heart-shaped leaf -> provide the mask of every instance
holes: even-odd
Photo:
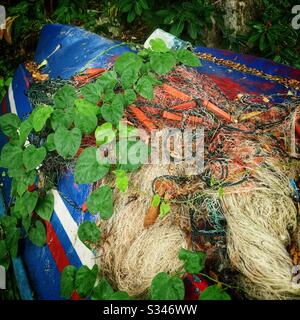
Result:
[[[96,82],[95,82],[101,92],[107,91],[108,90],[112,90],[114,89],[116,84],[117,84],[117,76],[115,72],[113,71],[108,71],[104,73],[99,77],[97,78]]]
[[[70,108],[65,110],[60,109],[56,109],[51,118],[51,126],[53,130],[56,130],[59,126],[63,126],[67,128],[70,128],[73,122],[74,118],[74,108]]]
[[[76,110],[74,123],[77,128],[79,128],[83,135],[84,134],[88,134],[92,133],[95,129],[97,125],[98,120],[96,116],[92,113],[91,113],[87,110],[85,111],[77,111]]]
[[[74,106],[74,102],[76,98],[76,92],[74,88],[70,85],[64,85],[63,87],[58,90],[54,96],[54,106],[55,108],[66,109],[71,108]]]
[[[153,99],[154,95],[152,82],[151,81],[148,76],[142,76],[138,81],[135,87],[135,90],[143,97],[149,100]]]
[[[93,191],[89,196],[87,200],[87,206],[89,211],[93,214],[101,213],[100,214],[101,218],[105,220],[111,217],[113,213],[113,193],[111,188],[107,185],[104,185],[99,188]]]
[[[35,209],[35,210],[40,217],[48,221],[50,221],[54,208],[54,197],[52,192],[48,192],[44,198],[39,198],[38,201],[37,205]]]
[[[142,61],[141,57],[131,52],[130,52],[122,54],[120,57],[118,57],[114,65],[114,69],[115,69],[117,73],[121,74],[126,70],[132,69],[138,72],[142,65]]]
[[[71,158],[75,155],[79,148],[81,143],[81,139],[82,137],[80,129],[76,128],[69,130],[64,127],[59,127],[55,132],[54,137],[54,141],[56,149],[59,155],[60,155],[65,158]]]
[[[110,142],[114,140],[116,136],[115,131],[116,130],[113,130],[112,124],[108,122],[106,122],[100,126],[99,125],[95,131],[96,144],[99,146]]]
[[[75,179],[76,183],[84,184],[96,182],[98,180],[104,177],[108,173],[110,166],[109,164],[102,164],[98,162],[97,157],[97,149],[93,147],[88,147],[82,152],[77,160],[75,168]]]
[[[80,90],[82,94],[86,100],[95,104],[97,104],[100,99],[101,95],[103,91],[102,87],[98,84],[100,83],[89,83],[81,88]]]
[[[95,264],[91,271],[87,266],[81,266],[77,271],[75,281],[75,286],[76,290],[80,297],[86,297],[90,295],[94,286],[98,273],[98,266],[96,265]]]
[[[68,299],[69,298],[70,298],[72,294],[75,289],[75,281],[77,269],[73,265],[69,265],[65,267],[61,275],[61,285],[60,283],[61,296]]]
[[[3,147],[1,151],[1,167],[4,167],[9,169],[12,168],[16,168],[22,166],[23,162],[23,150],[18,146],[13,145],[10,143],[6,143]]]
[[[93,300],[108,300],[110,297],[114,292],[111,286],[107,280],[106,278],[102,278],[100,282],[98,284],[93,290],[92,297]]]
[[[152,300],[182,300],[184,299],[185,289],[182,279],[176,276],[170,276],[166,273],[164,272],[160,272],[162,273],[159,273],[153,278],[150,289],[151,297]]]
[[[100,239],[101,234],[99,229],[94,222],[90,221],[85,221],[79,225],[78,234],[79,239],[89,247],[88,243],[95,243],[99,241]]]
[[[203,291],[200,295],[199,300],[231,300],[231,297],[221,288],[216,284],[217,285],[214,285],[210,286]]]
[[[184,261],[184,267],[186,271],[186,272],[195,274],[198,273],[204,269],[205,264],[206,254],[203,252],[199,251],[195,252],[191,251],[181,248],[179,252],[179,259]]]
[[[168,53],[153,53],[150,58],[150,65],[153,71],[154,71],[158,74],[165,74],[172,70],[176,63],[176,61],[172,53],[166,52]]]
[[[13,181],[15,181],[17,184],[17,192],[19,196],[21,196],[23,195],[26,190],[27,192],[28,187],[34,184],[36,177],[36,171],[34,170],[27,173],[26,173],[18,179],[14,178]]]
[[[41,221],[37,220],[35,224],[35,227],[32,227],[29,231],[28,235],[31,242],[37,246],[42,247],[46,242],[46,231],[44,225]]]
[[[123,98],[121,94],[116,94],[118,95],[115,95],[112,101],[111,105],[107,104],[104,104],[101,108],[101,113],[104,119],[105,120],[115,125],[117,125],[122,118],[123,117],[124,109],[124,102]]]
[[[17,197],[14,209],[15,214],[18,211],[20,216],[30,215],[34,210],[36,206],[38,199],[38,194],[36,191],[32,192],[26,191],[21,197]]]
[[[35,108],[30,116],[30,121],[35,131],[37,132],[41,131],[44,127],[47,121],[50,117],[54,110],[53,107],[52,107],[45,105],[40,105]]]
[[[164,41],[165,40],[163,40],[159,38],[154,38],[156,39],[151,39],[150,42],[151,49],[152,51],[161,52],[165,52],[169,51],[169,49]]]
[[[121,76],[121,83],[123,88],[126,89],[127,89],[133,86],[133,84],[137,81],[138,77],[138,73],[135,68],[132,68],[124,70]]]
[[[19,118],[16,114],[10,113],[8,113],[1,116],[0,117],[0,127],[3,132],[6,136],[11,137],[17,133],[17,129],[18,129],[21,123],[20,119]]]
[[[23,163],[28,172],[29,171],[36,169],[42,162],[45,159],[46,155],[46,149],[43,147],[37,148],[33,145],[29,145],[25,150],[23,154]]]

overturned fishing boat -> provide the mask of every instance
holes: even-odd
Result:
[[[93,110],[105,109],[108,94],[104,93],[102,104],[92,91],[112,71],[120,55],[128,53],[124,68],[120,63],[115,72],[123,73],[135,53],[125,43],[116,43],[78,28],[60,25],[47,25],[42,31],[34,61],[18,67],[7,95],[2,102],[2,113],[14,113],[22,120],[30,119],[30,114],[46,105],[52,109],[43,125],[49,120],[53,131],[64,121],[60,136],[51,143],[49,131],[37,128],[25,138],[36,148],[46,148],[49,152],[38,169],[38,177],[26,185],[23,193],[37,192],[53,202],[54,211],[49,216],[42,205],[33,208],[35,227],[28,225],[28,230],[45,227],[45,244],[35,237],[35,232],[23,239],[19,257],[14,259],[14,267],[21,275],[19,279],[24,298],[32,298],[32,291],[38,299],[61,299],[61,275],[68,266],[80,267],[85,266],[92,270],[97,266],[111,289],[116,291],[115,298],[124,298],[124,291],[128,296],[142,299],[158,293],[151,287],[154,279],[177,275],[183,280],[183,293],[171,295],[167,298],[198,299],[206,289],[218,284],[234,298],[279,299],[292,299],[300,296],[299,274],[300,248],[298,204],[300,200],[299,185],[300,128],[298,123],[300,114],[300,71],[263,59],[216,49],[197,47],[192,50],[202,65],[193,67],[194,59],[185,65],[187,52],[179,58],[181,63],[163,72],[163,64],[158,71],[153,94],[137,89],[133,99],[128,98],[122,125],[137,130],[132,135],[147,144],[152,131],[173,128],[180,133],[190,130],[202,130],[200,146],[192,139],[190,147],[194,153],[201,148],[203,157],[195,165],[179,156],[174,145],[170,147],[171,162],[165,163],[151,163],[118,167],[111,172],[99,173],[98,163],[94,162],[89,172],[79,171],[87,167],[91,156],[104,140],[95,127],[87,128],[81,118],[84,107],[78,100],[86,99]],[[20,194],[12,197],[9,175],[11,171],[7,160],[8,174],[3,177],[3,193],[8,215],[12,215]],[[181,50],[189,45],[172,38],[167,48],[159,42],[151,42],[157,56],[175,48]],[[69,293],[73,299],[93,295],[99,298],[96,291],[81,291],[77,288]],[[98,234],[94,228],[83,230],[92,221],[101,231],[101,239],[91,243],[91,232],[97,240]],[[77,118],[69,121],[67,117],[67,105],[72,107],[76,98],[77,104],[74,111]],[[64,140],[71,131],[74,150],[64,148]],[[112,110],[101,112],[106,123],[110,123]],[[60,108],[60,117],[50,118],[54,108]],[[157,31],[149,40],[167,36]],[[114,206],[102,204],[103,199],[110,199]],[[1,139],[2,147],[8,140],[2,134]],[[114,92],[123,92],[119,87],[114,86]],[[103,125],[98,118],[95,125]],[[141,57],[150,53],[143,51]],[[71,100],[65,95],[68,90]]]

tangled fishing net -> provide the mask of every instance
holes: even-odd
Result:
[[[159,272],[175,273],[182,270],[182,262],[178,258],[178,250],[182,248],[205,251],[208,257],[206,264],[208,269],[218,273],[222,281],[237,286],[249,298],[276,299],[288,299],[300,296],[300,286],[293,281],[293,268],[299,264],[299,259],[291,257],[290,250],[291,246],[299,250],[299,238],[298,206],[295,200],[295,190],[291,187],[290,179],[297,179],[299,175],[299,164],[292,158],[299,158],[300,154],[297,129],[300,113],[300,98],[294,95],[280,93],[268,96],[241,93],[235,100],[229,100],[213,80],[200,72],[183,67],[179,67],[160,79],[164,84],[155,88],[155,98],[149,101],[139,97],[135,104],[126,109],[127,122],[149,131],[166,127],[185,128],[204,128],[204,173],[194,176],[188,175],[188,165],[145,165],[138,171],[130,175],[128,190],[124,193],[114,190],[114,214],[111,219],[101,222],[103,241],[98,254],[101,269],[115,287],[137,297],[145,297],[153,277]],[[171,211],[162,219],[158,218],[146,226],[145,220],[153,195],[158,192],[158,183],[164,185],[171,204]],[[85,137],[82,147],[96,144],[91,137]],[[33,92],[28,96],[36,101],[40,97]]]
[[[159,166],[145,165],[140,171],[131,174],[129,188],[125,195],[117,191],[115,195],[114,207],[115,213],[112,218],[106,221],[101,224],[101,229],[106,239],[100,251],[101,267],[105,274],[118,289],[124,290],[133,296],[142,296],[146,294],[152,280],[158,272],[165,271],[165,272],[174,273],[182,269],[182,262],[178,258],[178,251],[182,248],[188,248],[183,226],[188,224],[189,217],[187,211],[180,207],[173,210],[173,214],[163,221],[157,220],[156,223],[149,228],[144,228],[144,216],[148,208],[151,204],[151,197],[148,196],[152,193],[150,181],[163,174],[170,172],[166,166]],[[182,174],[183,172],[177,170],[176,174]],[[176,224],[175,219],[180,219]]]
[[[103,257],[104,265],[109,266],[106,273],[114,276],[117,286],[134,294],[143,293],[150,284],[150,276],[147,281],[139,280],[158,271],[151,263],[156,256],[155,252],[164,248],[170,243],[164,239],[164,232],[156,240],[152,238],[154,230],[169,221],[170,217],[178,215],[178,208],[189,212],[190,220],[185,230],[191,230],[191,244],[194,249],[207,251],[209,259],[208,263],[230,283],[234,279],[226,278],[226,272],[236,270],[241,274],[236,281],[248,297],[268,299],[278,298],[282,299],[295,297],[300,294],[299,288],[292,283],[292,259],[287,249],[291,242],[291,237],[297,226],[297,208],[293,200],[293,190],[288,179],[297,176],[298,167],[290,163],[290,156],[298,157],[297,142],[295,136],[295,123],[298,118],[299,98],[276,95],[267,97],[245,94],[240,95],[235,101],[229,101],[213,81],[203,74],[180,67],[162,79],[164,84],[156,89],[155,99],[150,102],[140,98],[137,103],[128,110],[128,119],[137,126],[148,129],[170,127],[186,128],[191,127],[204,127],[206,131],[205,138],[205,172],[196,179],[187,179],[186,183],[199,185],[182,199],[182,194],[176,196],[179,204],[172,208],[169,217],[155,223],[151,229],[143,229],[142,221],[151,197],[147,191],[147,198],[140,198],[134,207],[118,206],[117,214],[113,220],[109,222],[113,230],[119,226],[120,234],[114,233],[112,244],[108,251],[115,256]],[[154,177],[144,177],[143,169],[130,180],[151,184]],[[134,231],[129,232],[121,217],[126,215],[128,209]],[[222,186],[223,194],[219,195],[215,187],[211,185],[212,178]],[[161,260],[159,270],[170,272],[170,267]],[[177,261],[175,252],[180,244],[174,240],[174,253],[172,261]],[[161,171],[162,180],[165,175],[181,176],[179,174]],[[150,268],[140,268],[141,262]],[[276,98],[280,98],[282,102],[273,103]],[[207,106],[209,102],[218,108]],[[177,268],[181,266],[168,262]],[[147,246],[152,242],[152,250]],[[131,285],[135,285],[137,290],[133,290]],[[178,183],[172,178],[172,183]]]

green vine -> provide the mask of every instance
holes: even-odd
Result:
[[[99,277],[99,271],[96,264],[91,270],[87,266],[83,266],[78,269],[75,267],[70,265],[65,268],[62,274],[61,283],[61,293],[63,297],[68,298],[76,291],[80,297],[84,298],[90,296],[94,300],[131,300],[135,298],[129,296],[125,291],[115,291],[105,277]],[[151,300],[183,300],[185,296],[185,287],[181,275],[170,275],[164,272],[160,272],[154,277],[151,284],[147,298]],[[179,252],[178,258],[184,262],[184,271],[193,274],[201,274],[200,272],[204,269],[205,265],[206,254],[202,252],[193,252],[182,248]],[[213,279],[217,284],[207,287],[201,294],[199,300],[229,300],[231,299],[227,292],[225,292],[227,285]],[[226,288],[221,288],[223,284]]]

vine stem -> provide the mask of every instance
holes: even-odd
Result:
[[[231,286],[225,283],[215,279],[211,277],[204,273],[198,272],[200,273],[196,273],[218,284],[220,284],[226,287],[227,288],[235,289],[240,290],[240,288],[235,286]],[[182,277],[186,272],[178,272],[173,275],[177,276]]]
[[[228,288],[235,289],[239,289],[238,287],[232,286],[229,285],[225,283],[215,279],[211,277],[206,274],[202,273],[199,273],[200,275],[205,277],[212,281],[218,283],[216,284],[220,284]]]
[[[102,51],[93,58],[88,61],[79,71],[78,73],[80,73],[87,69],[88,66],[99,57],[116,48],[124,45],[127,45],[127,43],[123,42],[121,43],[120,43],[116,45],[110,47]]]

